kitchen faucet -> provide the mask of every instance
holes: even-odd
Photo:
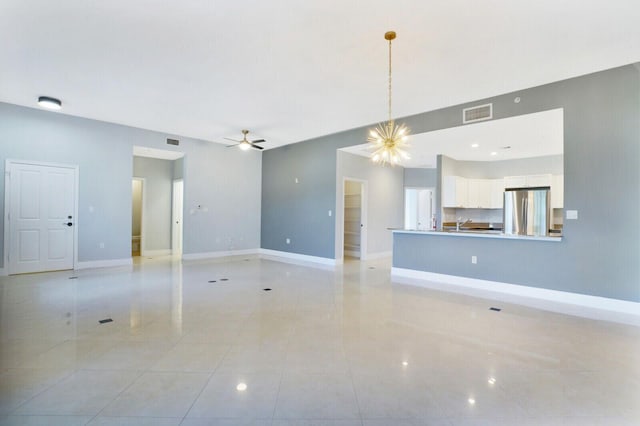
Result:
[[[460,231],[460,228],[465,225],[473,221],[470,219],[468,219],[463,222],[462,221],[462,217],[459,217],[457,221],[456,222],[456,231]]]

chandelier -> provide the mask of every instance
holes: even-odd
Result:
[[[409,129],[403,124],[397,125],[392,118],[392,112],[391,108],[392,100],[392,73],[391,48],[392,42],[396,37],[395,31],[387,31],[384,36],[389,43],[389,66],[388,89],[388,121],[385,123],[381,123],[374,129],[370,131],[367,141],[372,144],[373,152],[371,158],[373,162],[380,163],[384,166],[387,163],[394,165],[400,163],[401,159],[409,159],[410,157],[405,149],[409,147],[407,141],[409,134]]]

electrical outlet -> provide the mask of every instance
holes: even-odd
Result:
[[[566,219],[571,220],[577,220],[578,218],[578,211],[576,210],[566,210]]]
[[[471,263],[473,264],[477,264],[477,255],[476,257],[475,255],[471,257]]]
[[[99,244],[99,248],[102,249],[106,248],[105,247],[105,243],[104,242],[100,242]]]
[[[291,242],[289,238],[286,238],[286,244],[290,244],[290,242]]]

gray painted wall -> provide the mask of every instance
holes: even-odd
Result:
[[[260,238],[261,153],[253,149],[249,152],[227,149],[221,145],[197,139],[180,137],[180,147],[166,145],[166,138],[177,136],[40,110],[0,103],[0,163],[4,170],[6,158],[14,159],[53,162],[79,165],[80,182],[78,227],[79,261],[94,261],[129,258],[131,254],[131,192],[133,145],[184,152],[185,211],[183,225],[185,254],[237,249],[259,248]],[[4,215],[4,172],[0,180],[0,209]],[[207,211],[197,209],[198,205],[209,207]],[[99,249],[99,242],[105,242],[105,248]],[[0,234],[4,238],[2,228]]]
[[[174,161],[142,157],[133,157],[133,177],[145,178],[143,204],[142,212],[145,232],[142,242],[142,256],[145,251],[171,250],[171,220],[172,198],[172,184],[174,165]]]
[[[421,114],[402,119],[416,134],[461,125],[461,108],[492,102],[495,119],[564,107],[564,207],[579,210],[579,220],[565,221],[563,241],[552,246],[548,243],[522,242],[507,244],[499,240],[482,247],[488,276],[470,268],[468,256],[453,256],[439,268],[427,255],[425,237],[403,237],[395,241],[394,266],[488,279],[627,300],[640,301],[640,227],[636,226],[640,209],[640,71],[634,64],[610,70]],[[359,144],[366,140],[368,126],[269,151],[263,155],[262,247],[332,258],[335,253],[335,221],[326,221],[326,210],[333,208],[335,201],[335,148]],[[466,238],[441,240],[435,251],[452,254],[476,247]],[[305,185],[312,189],[312,197],[295,191],[291,176],[303,173],[306,178]],[[297,239],[305,242],[293,250],[279,241],[281,233],[295,231]],[[508,262],[516,254],[531,261],[523,268],[523,261]],[[517,95],[522,99],[518,105],[512,101]]]
[[[404,168],[404,187],[416,187],[435,188],[438,177],[437,168]]]
[[[338,150],[337,154],[336,201],[336,251],[338,259],[342,257],[343,246],[341,236],[344,230],[344,190],[343,183],[345,178],[353,178],[367,181],[367,215],[365,223],[367,234],[367,240],[366,255],[373,255],[392,251],[392,233],[386,228],[403,226],[403,169],[399,167],[383,167],[374,164],[367,158]]]

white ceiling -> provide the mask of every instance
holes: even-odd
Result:
[[[64,113],[225,143],[222,137],[240,138],[240,129],[249,128],[253,137],[268,139],[265,149],[384,120],[386,115],[387,45],[382,34],[392,29],[398,32],[394,47],[394,116],[404,116],[640,61],[640,3],[636,0],[500,0],[476,2],[461,0],[442,1],[412,0],[389,1],[285,0],[191,0],[171,1],[3,0],[0,4],[0,101],[33,107],[39,94],[62,99]]]
[[[457,160],[468,161],[496,161],[563,154],[563,109],[555,109],[547,111],[502,119],[481,122],[424,133],[411,135],[409,139],[411,159],[402,161],[402,166],[412,168],[435,168],[437,155],[442,154]],[[370,156],[372,149],[366,144],[341,149],[344,151],[363,156]]]

